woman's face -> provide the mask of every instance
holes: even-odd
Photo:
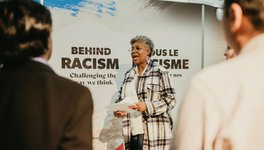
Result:
[[[150,50],[148,46],[141,42],[136,42],[132,45],[131,50],[131,55],[133,63],[137,65],[141,65],[147,63],[147,59],[150,57],[148,55],[150,54]]]
[[[231,49],[227,49],[224,54],[224,56],[227,58],[225,59],[230,59],[236,56],[236,53],[234,49],[230,48]]]

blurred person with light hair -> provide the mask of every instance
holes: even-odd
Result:
[[[264,114],[264,68],[264,0],[225,0],[224,5],[224,10],[223,25],[227,41],[236,52],[237,56],[228,61],[224,61],[220,63],[206,68],[192,78],[188,89],[185,94],[178,116],[176,128],[174,132],[174,138],[171,150],[264,150],[264,119],[261,114]]]

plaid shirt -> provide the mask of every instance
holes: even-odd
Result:
[[[172,120],[170,114],[170,110],[173,109],[176,103],[175,96],[175,90],[171,87],[169,76],[167,71],[161,66],[151,60],[142,76],[138,76],[138,79],[136,85],[137,95],[140,101],[146,102],[147,107],[147,111],[143,112],[143,117],[142,121],[144,126],[144,137],[143,150],[165,150],[169,149],[171,143],[172,137],[172,131],[173,125]],[[130,70],[126,72],[124,80],[121,88],[119,97],[116,101],[116,103],[122,101],[125,95],[126,85],[133,80],[136,75],[136,66],[133,66]],[[125,142],[126,148],[128,150],[131,135],[130,116],[128,112],[128,115],[123,118],[123,134]]]

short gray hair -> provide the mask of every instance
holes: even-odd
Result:
[[[154,44],[152,40],[148,37],[143,35],[139,35],[135,36],[135,37],[131,39],[130,44],[132,45],[137,42],[141,42],[148,46],[149,47],[151,52],[150,51],[149,57],[151,57],[151,55],[152,55],[154,51],[153,52],[154,48]]]

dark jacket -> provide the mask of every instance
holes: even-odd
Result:
[[[48,65],[33,61],[27,63],[19,66],[4,66],[0,71],[0,150],[61,150],[92,150],[92,122],[93,104],[91,95],[88,89],[68,79],[58,76]]]

